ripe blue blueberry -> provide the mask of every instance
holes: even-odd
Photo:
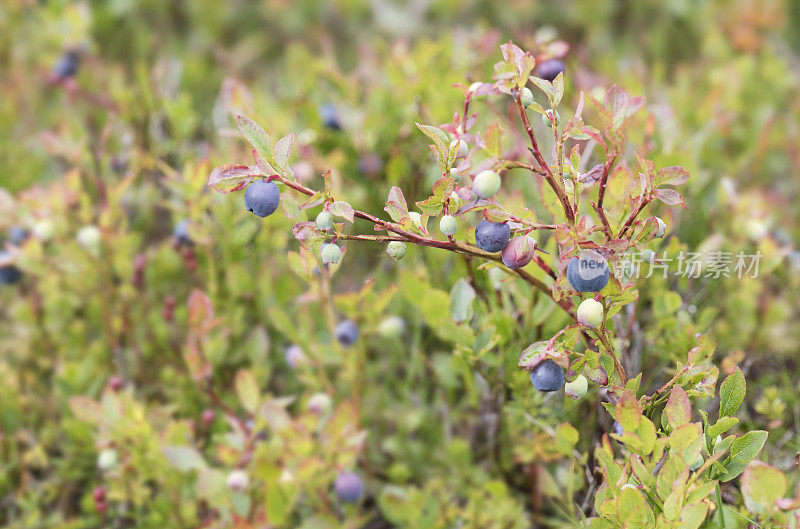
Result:
[[[11,255],[7,252],[0,252],[0,285],[11,285],[16,283],[21,279],[23,274],[19,268],[9,262]]]
[[[338,342],[343,346],[348,347],[353,345],[357,341],[359,334],[358,324],[351,320],[345,320],[338,324],[335,331],[335,336]]]
[[[439,226],[440,230],[443,235],[448,236],[453,236],[456,234],[458,226],[457,220],[454,216],[450,215],[445,215],[440,219]]]
[[[291,345],[286,349],[285,354],[285,358],[286,362],[290,367],[295,368],[308,363],[308,359],[302,349],[297,345]]]
[[[571,287],[578,292],[596,292],[601,290],[608,283],[610,276],[608,265],[606,261],[598,256],[593,256],[587,253],[572,258],[567,266],[566,273],[567,279]]]
[[[532,385],[539,391],[546,392],[557,391],[564,385],[565,379],[564,370],[550,358],[548,358],[538,364],[531,370],[530,377]]]
[[[363,481],[360,476],[350,471],[346,471],[339,474],[336,479],[334,485],[334,489],[340,501],[347,503],[354,503],[360,500],[364,492],[364,486]]]
[[[80,57],[77,51],[73,50],[68,50],[59,59],[54,66],[52,72],[54,76],[60,79],[64,79],[76,76],[80,60]]]
[[[273,182],[268,182],[264,180],[257,180],[249,185],[246,189],[244,195],[245,206],[248,211],[260,217],[267,217],[277,210],[280,200],[280,193],[277,185]]]
[[[565,66],[563,62],[557,59],[549,59],[539,64],[537,70],[538,76],[551,82],[561,73],[565,70]]]
[[[618,421],[614,421],[612,428],[612,433],[621,436],[624,434],[624,430],[620,423]]]
[[[180,247],[181,246],[192,246],[192,241],[189,232],[189,223],[188,219],[181,219],[175,226],[173,232],[173,236]]]
[[[488,199],[495,195],[499,191],[501,184],[501,180],[499,175],[495,171],[489,170],[483,170],[474,177],[473,184],[473,189],[480,198]]]
[[[8,240],[13,244],[18,246],[23,244],[27,240],[29,236],[29,232],[24,228],[17,225],[10,228],[8,232]]]
[[[485,219],[477,225],[475,232],[476,245],[481,249],[488,252],[498,252],[504,249],[509,242],[510,236],[510,226],[506,223],[493,223]]]
[[[323,210],[317,216],[315,221],[317,228],[321,230],[326,231],[333,227],[333,218],[330,212]]]
[[[341,250],[337,244],[331,243],[323,243],[321,247],[321,257],[324,264],[334,264],[338,263],[341,257]]]
[[[536,245],[536,240],[527,235],[524,235],[512,238],[502,251],[501,256],[502,261],[508,268],[515,269],[521,268],[525,266],[533,259]]]
[[[338,109],[332,103],[325,103],[320,106],[319,113],[324,126],[329,129],[336,131],[342,130]]]

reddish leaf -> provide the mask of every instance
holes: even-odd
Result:
[[[679,205],[685,208],[685,204],[683,196],[675,190],[666,188],[668,189],[658,189],[654,191],[654,197],[659,200],[666,204],[671,205]]]
[[[212,187],[217,191],[224,194],[240,190],[247,186],[251,182],[257,178],[263,176],[261,171],[257,167],[238,164],[226,164],[213,169],[209,177],[208,185]]]

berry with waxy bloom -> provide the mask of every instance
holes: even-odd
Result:
[[[397,338],[402,335],[405,330],[406,325],[404,320],[398,316],[392,315],[384,319],[378,326],[378,333],[381,337],[389,339]]]
[[[345,347],[352,346],[357,341],[359,334],[359,329],[357,324],[351,320],[345,320],[338,324],[335,330],[335,336],[338,342]]]
[[[457,232],[458,225],[457,220],[454,216],[450,215],[445,215],[440,219],[439,226],[440,230],[443,235],[448,236],[454,236]]]
[[[326,393],[316,393],[310,397],[307,403],[307,409],[312,413],[319,415],[325,415],[331,410],[332,406],[331,398]]]
[[[324,231],[330,230],[333,226],[333,217],[331,213],[325,210],[323,210],[317,215],[315,220],[317,228]]]
[[[593,299],[585,299],[578,307],[576,315],[579,323],[585,326],[592,327],[596,327],[602,324],[604,315],[603,304]]]
[[[475,232],[476,245],[481,249],[488,252],[497,252],[503,250],[509,242],[510,236],[510,227],[507,222],[499,223],[493,223],[485,219],[477,225]]]
[[[499,190],[501,186],[501,179],[497,172],[490,170],[483,170],[474,177],[473,184],[473,191],[481,198],[487,199],[493,197]]]
[[[610,278],[610,274],[607,261],[600,255],[595,252],[582,252],[580,256],[573,257],[568,264],[566,271],[567,280],[572,288],[579,292],[597,292],[606,286]]]
[[[523,107],[527,109],[533,102],[534,99],[532,91],[528,87],[523,87],[520,94],[520,100]]]
[[[536,246],[536,240],[527,235],[523,235],[512,238],[502,251],[501,256],[502,261],[508,268],[515,269],[521,268],[525,266],[533,259]]]
[[[341,250],[337,244],[333,243],[323,243],[321,249],[321,257],[324,264],[334,264],[338,263],[341,257]]]
[[[245,208],[250,212],[260,217],[266,217],[274,213],[278,208],[280,201],[280,193],[276,183],[260,179],[249,184],[245,191],[244,196]]]
[[[250,482],[248,474],[245,471],[237,469],[228,474],[227,481],[227,486],[232,490],[237,491],[241,491],[246,490],[249,486]]]
[[[387,246],[386,252],[388,256],[395,260],[403,259],[407,248],[405,243],[401,241],[390,241]]]
[[[537,72],[540,77],[551,82],[559,75],[557,74],[564,72],[565,66],[561,60],[555,59],[549,59],[539,64],[537,68]]]
[[[334,485],[334,489],[340,501],[347,503],[354,503],[360,500],[364,492],[364,486],[363,481],[360,476],[352,472],[347,471],[340,474],[336,479]]]
[[[565,377],[564,370],[549,357],[535,366],[530,373],[531,384],[538,390],[544,392],[556,391],[564,385]]]

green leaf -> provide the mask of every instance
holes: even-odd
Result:
[[[466,279],[460,278],[453,286],[450,293],[450,312],[452,319],[458,322],[463,322],[471,319],[473,313],[472,304],[476,296],[475,291]]]
[[[449,151],[448,145],[449,141],[446,133],[437,127],[429,125],[425,125],[415,122],[415,125],[434,142],[438,149],[442,158],[446,158]]]
[[[557,76],[553,81],[552,84],[554,91],[554,105],[557,106],[563,98],[564,92],[565,86],[564,88],[563,72],[560,72]]]
[[[768,432],[761,430],[756,430],[747,433],[737,438],[732,442],[730,450],[730,457],[738,462],[747,463],[756,457],[763,447],[768,437]]]
[[[736,370],[723,381],[720,387],[720,399],[719,416],[733,416],[737,411],[741,405],[744,399],[746,391],[746,383],[744,375],[737,366]]]
[[[739,419],[734,417],[723,416],[713,425],[709,426],[707,432],[708,436],[712,439],[716,439],[717,436],[728,431],[732,427],[739,423]]]
[[[257,167],[238,164],[227,164],[213,168],[208,180],[208,185],[220,193],[226,194],[243,189],[254,180],[262,175],[261,170]]]
[[[637,431],[642,415],[642,409],[640,404],[634,395],[628,391],[624,391],[618,401],[615,408],[616,414],[616,419],[625,430],[632,431]]]
[[[536,77],[531,77],[531,81],[547,96],[551,109],[555,106],[556,93],[554,89],[553,84],[546,80]]]
[[[292,151],[294,136],[292,132],[277,141],[274,148],[274,159],[277,166],[282,169],[285,169]]]
[[[178,470],[184,472],[203,469],[207,467],[207,465],[201,454],[194,448],[186,446],[168,446],[163,448],[163,452],[170,464]]]
[[[683,388],[679,386],[675,386],[671,391],[668,401],[665,408],[667,419],[671,427],[675,429],[689,422],[691,418],[691,407],[688,396]]]
[[[344,218],[350,222],[350,223],[354,222],[354,210],[352,206],[348,203],[343,201],[335,201],[328,206],[328,211],[333,215]]]
[[[243,115],[237,115],[236,118],[238,128],[247,141],[268,161],[273,162],[273,151],[272,140],[262,127],[249,118]]]
[[[240,401],[245,409],[251,413],[255,412],[259,403],[259,391],[257,382],[254,375],[249,371],[242,369],[237,372],[234,383],[235,389]]]
[[[787,487],[787,479],[783,472],[776,468],[760,462],[753,462],[748,465],[744,471],[741,481],[741,488],[744,499],[745,505],[750,512],[759,513],[774,509],[776,501],[785,494]]]

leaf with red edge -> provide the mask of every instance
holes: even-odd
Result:
[[[196,332],[201,331],[214,319],[214,311],[210,299],[201,291],[196,289],[190,295],[188,302],[188,324],[191,329]]]
[[[273,158],[273,150],[272,141],[269,135],[265,132],[263,128],[251,119],[243,115],[236,115],[237,125],[240,131],[245,138],[265,159],[270,160]]]
[[[344,218],[350,222],[354,222],[354,210],[352,206],[348,203],[343,201],[335,201],[328,206],[328,211],[333,215],[335,215]]]
[[[285,168],[291,154],[293,145],[294,137],[294,133],[290,133],[277,141],[274,147],[274,159],[278,167]]]
[[[246,187],[249,183],[263,175],[260,169],[254,166],[238,164],[226,164],[213,169],[209,177],[208,184],[217,191],[224,194],[240,190]]]
[[[665,189],[658,189],[654,191],[654,197],[664,203],[670,205],[679,205],[685,208],[685,203],[684,199],[682,195],[676,191],[672,189],[667,188]]]
[[[671,166],[669,167],[665,167],[659,170],[654,180],[654,186],[671,185],[680,185],[686,182],[689,178],[689,172],[681,166]]]

